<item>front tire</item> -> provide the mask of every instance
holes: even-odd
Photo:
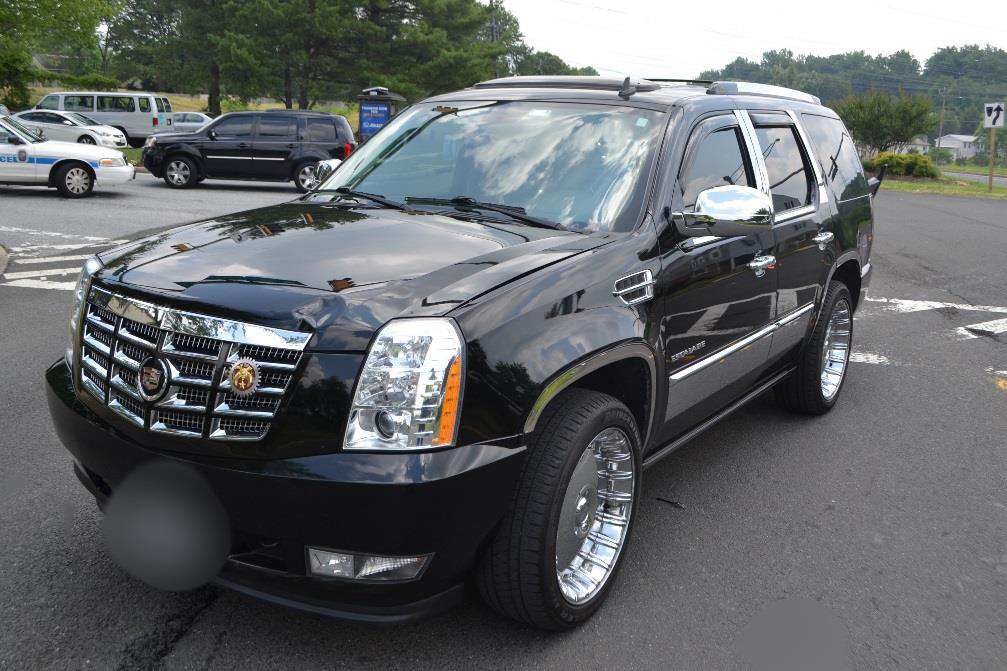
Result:
[[[165,163],[163,179],[167,185],[173,188],[190,188],[200,181],[195,163],[189,158],[182,156],[170,156]]]
[[[88,135],[83,135],[78,138],[77,142],[81,144],[90,145],[96,145],[95,139]]]
[[[59,167],[54,176],[54,183],[61,196],[72,199],[81,198],[90,195],[93,189],[95,180],[92,172],[81,163],[68,163]]]
[[[476,581],[483,599],[499,613],[534,626],[551,630],[568,630],[591,617],[603,603],[617,573],[630,533],[640,486],[641,463],[639,434],[634,418],[625,405],[608,394],[573,388],[551,404],[528,446],[529,455],[509,512],[480,560]]]
[[[788,410],[809,415],[823,415],[834,407],[846,377],[853,334],[853,303],[847,285],[833,280],[828,287],[820,317],[800,354],[797,369],[791,376],[776,386],[774,393],[779,404]]]

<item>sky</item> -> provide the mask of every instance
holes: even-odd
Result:
[[[759,62],[762,52],[787,48],[798,54],[827,55],[861,49],[873,55],[907,49],[922,63],[939,47],[978,43],[1007,48],[1007,4],[998,0],[967,3],[892,0],[815,2],[787,0],[764,2],[729,0],[678,2],[671,0],[503,0],[502,4],[518,18],[526,43],[538,50],[553,52],[574,66],[593,66],[603,75],[676,78],[696,77],[703,70],[719,68],[740,56]],[[826,14],[825,7],[838,10]]]

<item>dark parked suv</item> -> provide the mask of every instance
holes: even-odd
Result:
[[[492,608],[521,621],[553,630],[572,627],[595,613],[614,583],[639,507],[643,470],[770,388],[785,408],[820,416],[835,406],[847,373],[854,321],[871,277],[872,196],[844,122],[811,95],[759,84],[536,77],[495,80],[413,105],[321,180],[319,188],[292,202],[191,224],[110,250],[88,262],[78,282],[66,356],[47,371],[49,405],[59,436],[73,456],[75,472],[104,510],[111,552],[131,573],[156,585],[179,590],[211,580],[247,594],[320,613],[373,621],[401,621],[440,609],[458,598],[469,575]]]
[[[291,181],[303,193],[314,185],[314,167],[322,159],[346,159],[357,145],[351,128],[345,117],[316,112],[293,110],[271,110],[263,112],[239,112],[224,115],[199,130],[188,133],[163,133],[148,137],[142,153],[142,164],[155,176],[162,177],[168,185],[177,188],[188,188],[207,178],[246,180]]]

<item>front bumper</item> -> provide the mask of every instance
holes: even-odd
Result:
[[[163,154],[157,147],[153,148],[145,147],[142,152],[141,157],[141,163],[154,177],[163,177]]]
[[[121,481],[139,465],[157,459],[193,467],[210,486],[231,520],[231,554],[217,578],[218,584],[270,601],[326,615],[362,620],[392,622],[410,620],[447,607],[461,596],[461,586],[477,555],[508,508],[524,459],[524,449],[485,444],[417,454],[371,454],[343,453],[275,460],[207,458],[153,451],[121,434],[81,403],[72,385],[70,370],[61,359],[46,372],[48,403],[58,436],[72,454],[77,475],[102,507]],[[397,556],[434,553],[420,579],[396,583],[371,583],[307,577],[304,555],[306,546]]]
[[[111,184],[120,184],[128,182],[135,178],[135,168],[131,163],[124,166],[108,167],[100,167],[96,169],[96,182],[106,185]]]

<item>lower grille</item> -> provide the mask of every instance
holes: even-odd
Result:
[[[259,440],[268,432],[311,334],[275,329],[163,308],[92,287],[88,299],[80,331],[79,362],[81,388],[129,422],[153,432],[219,440]],[[240,359],[249,360],[257,367],[258,377],[254,393],[239,396],[232,391],[229,375],[231,365]],[[145,381],[157,387],[152,391],[142,386]]]

